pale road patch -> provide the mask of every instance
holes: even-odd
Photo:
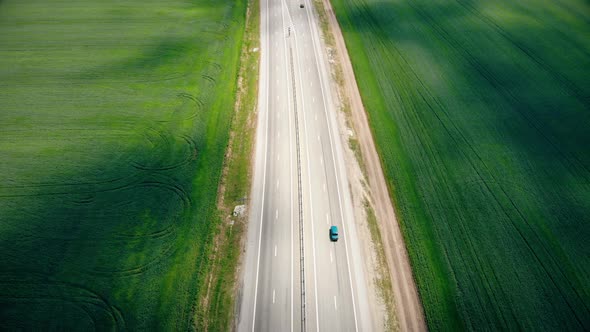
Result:
[[[397,328],[402,331],[427,331],[423,309],[412,273],[410,262],[386,183],[379,157],[377,153],[355,77],[344,39],[329,0],[321,0],[326,12],[330,30],[333,36],[336,49],[337,61],[342,69],[344,94],[350,104],[351,112],[351,118],[366,170],[368,186],[368,193],[362,186],[364,177],[357,163],[351,150],[347,147],[346,159],[348,168],[354,170],[349,172],[355,210],[355,214],[365,215],[362,205],[359,201],[364,195],[368,195],[375,211],[382,240],[389,273],[391,278],[395,304],[395,319],[398,323],[390,328]],[[350,133],[343,133],[340,135],[347,145]],[[362,238],[361,243],[370,242],[370,234],[358,234],[362,237],[368,237],[368,241]],[[369,248],[363,248],[367,255],[374,256],[374,251]],[[338,127],[343,131],[348,130],[344,124]],[[341,123],[347,122],[343,116],[339,116]],[[361,184],[361,189],[354,183]]]

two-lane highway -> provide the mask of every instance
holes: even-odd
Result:
[[[368,331],[372,329],[368,307],[366,285],[355,227],[342,150],[330,88],[330,78],[315,16],[309,0],[261,0],[261,49],[258,126],[255,156],[255,165],[244,271],[239,300],[238,331]],[[331,242],[328,233],[330,225],[337,225],[340,231],[339,242]]]

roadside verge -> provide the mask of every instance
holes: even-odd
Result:
[[[233,215],[235,206],[248,207],[252,170],[252,154],[256,127],[258,84],[259,50],[259,0],[248,0],[243,44],[240,59],[240,66],[237,81],[237,92],[232,121],[230,137],[224,160],[223,171],[217,195],[217,206],[220,220],[209,256],[212,261],[210,270],[206,272],[207,288],[197,300],[194,329],[198,331],[221,331],[236,330],[236,325],[234,311],[236,307],[238,282],[248,218],[248,210]]]

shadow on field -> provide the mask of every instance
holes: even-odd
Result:
[[[13,93],[16,97],[1,102],[11,110],[3,119],[0,170],[0,330],[187,330],[195,320],[196,297],[207,269],[211,264],[208,249],[217,224],[216,195],[229,134],[239,53],[238,40],[242,35],[245,1],[170,1],[158,6],[140,1],[108,1],[76,4],[29,2],[19,8],[18,27],[23,33],[5,39],[15,53],[1,64],[0,70],[10,73],[2,97]]]
[[[430,325],[439,327],[457,312],[460,318],[454,323],[470,329],[483,327],[528,328],[532,327],[586,329],[590,326],[590,310],[587,302],[590,248],[584,243],[590,236],[590,228],[585,221],[590,213],[590,154],[586,153],[590,142],[590,84],[590,45],[585,39],[590,33],[585,17],[552,3],[461,1],[450,2],[412,1],[371,2],[343,1],[349,21],[340,19],[342,29],[366,51],[367,62],[354,65],[372,69],[376,82],[364,82],[361,74],[358,85],[380,89],[382,100],[364,100],[374,124],[377,141],[384,145],[395,137],[403,156],[389,148],[380,148],[400,202],[426,212],[406,212],[418,220],[408,220],[406,236],[413,239],[423,234],[434,234],[434,238],[422,239],[426,243],[435,242],[433,254],[443,265],[444,289],[454,289],[449,295],[432,291],[440,281],[423,277],[432,273],[432,267],[416,265],[423,272],[417,274]],[[383,118],[395,123],[397,131],[388,131],[379,123]],[[413,225],[424,225],[429,231],[419,230]],[[519,303],[507,308],[504,303]],[[414,263],[424,260],[413,256]]]
[[[25,329],[51,326],[56,329],[91,330],[125,329],[135,326],[158,326],[158,317],[125,316],[136,304],[149,312],[159,312],[158,306],[176,307],[176,303],[186,303],[195,296],[194,289],[180,290],[176,286],[194,283],[199,275],[194,271],[177,271],[178,266],[198,268],[203,257],[194,253],[201,253],[211,222],[199,211],[207,211],[206,205],[214,204],[214,198],[196,199],[192,192],[194,177],[203,166],[198,158],[191,158],[190,162],[168,170],[142,170],[132,166],[135,160],[163,162],[150,144],[123,151],[118,145],[105,145],[97,138],[94,147],[89,147],[87,152],[94,155],[94,164],[71,165],[71,171],[60,178],[52,177],[56,172],[46,171],[43,178],[35,177],[30,184],[20,181],[18,186],[11,187],[4,184],[0,189],[0,205],[2,213],[0,232],[0,326],[4,330]],[[171,146],[171,150],[181,155],[169,155],[169,163],[184,158],[185,148]],[[161,291],[168,286],[175,287],[175,292]],[[34,162],[43,162],[43,156],[38,156]],[[186,257],[196,260],[187,265]],[[174,276],[163,277],[174,270]],[[115,293],[113,289],[124,290]]]
[[[82,73],[77,79],[83,81],[95,79],[107,81],[115,79],[119,79],[132,80],[139,83],[144,82],[156,82],[172,78],[180,78],[185,77],[191,74],[190,68],[195,66],[199,52],[195,45],[202,45],[202,41],[191,38],[166,38],[141,47],[141,54],[131,54],[128,57],[113,63],[99,63],[92,69],[87,72]],[[130,45],[129,49],[135,51],[138,49],[137,45]]]

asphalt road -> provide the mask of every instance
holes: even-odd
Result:
[[[259,109],[253,185],[243,278],[240,290],[238,317],[238,331],[373,331],[368,305],[367,291],[355,226],[341,143],[339,138],[334,103],[329,89],[330,79],[325,52],[320,42],[318,22],[313,14],[310,0],[260,0],[261,12],[261,52],[259,96]],[[337,225],[341,233],[338,242],[330,242],[328,229],[332,225]]]

